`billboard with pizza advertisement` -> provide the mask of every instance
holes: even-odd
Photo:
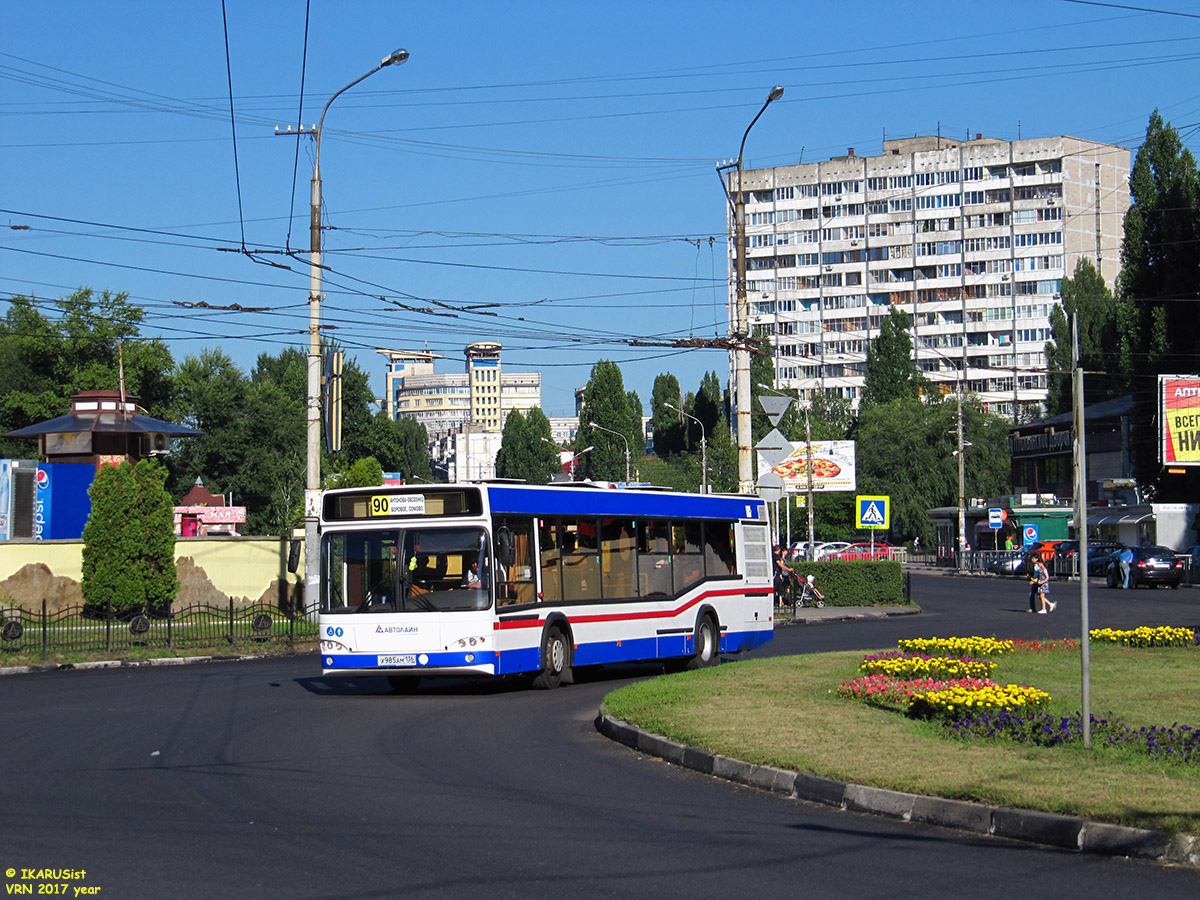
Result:
[[[855,441],[811,441],[812,488],[813,492],[857,491]],[[788,493],[806,493],[809,488],[808,470],[809,464],[807,444],[800,442],[783,461],[770,470],[783,479],[784,490]]]

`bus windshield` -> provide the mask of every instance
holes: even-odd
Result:
[[[441,528],[419,527],[380,530],[326,533],[324,541],[326,568],[321,610],[332,613],[487,610],[491,605],[489,544],[486,532],[480,527]]]

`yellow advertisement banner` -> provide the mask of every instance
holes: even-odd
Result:
[[[1162,424],[1162,464],[1167,465],[1200,465],[1200,375],[1179,376],[1161,375],[1160,380],[1160,420]]]

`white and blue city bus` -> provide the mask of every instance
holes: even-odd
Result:
[[[764,503],[757,496],[679,494],[666,491],[607,489],[590,485],[528,485],[505,483],[460,483],[329,490],[322,495],[319,633],[323,674],[387,676],[397,692],[412,688],[422,677],[526,675],[543,688],[569,680],[572,667],[660,659],[678,668],[714,665],[722,654],[754,649],[773,637],[773,592],[768,525]]]

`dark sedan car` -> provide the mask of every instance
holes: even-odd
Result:
[[[1184,564],[1182,559],[1177,559],[1173,551],[1167,547],[1152,546],[1136,546],[1129,548],[1133,556],[1130,566],[1130,586],[1134,588],[1144,585],[1156,587],[1162,584],[1175,588],[1179,587],[1183,577]],[[1106,572],[1107,585],[1112,589],[1121,585],[1123,580],[1120,568],[1119,554],[1113,553],[1110,558]]]
[[[1088,575],[1093,576],[1105,576],[1109,562],[1114,559],[1119,551],[1124,549],[1125,545],[1119,542],[1103,541],[1089,542],[1088,549]]]

